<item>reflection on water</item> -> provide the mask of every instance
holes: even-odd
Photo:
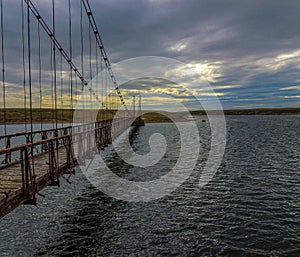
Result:
[[[48,255],[52,256],[97,255],[126,256],[130,255],[145,256],[175,255],[180,256],[193,256],[206,255],[211,256],[272,255],[299,256],[300,250],[300,129],[300,116],[227,116],[228,137],[226,151],[222,164],[214,178],[206,187],[200,190],[197,185],[209,150],[209,123],[198,122],[201,140],[201,151],[197,165],[191,177],[172,194],[159,200],[145,203],[129,203],[113,199],[95,189],[85,178],[79,170],[72,180],[72,185],[62,183],[61,188],[48,188],[44,190],[45,199],[39,198],[38,207],[26,206],[20,207],[0,221],[0,256]],[[144,181],[155,179],[166,173],[175,165],[180,145],[178,132],[172,124],[148,124],[131,133],[130,141],[134,149],[140,154],[149,152],[148,139],[152,133],[157,132],[164,134],[167,140],[167,153],[155,167],[140,169],[136,168],[124,163],[111,148],[102,153],[108,166],[120,176],[129,180]]]

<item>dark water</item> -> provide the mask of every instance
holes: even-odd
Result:
[[[156,201],[143,203],[134,203],[115,200],[105,195],[92,186],[79,170],[70,185],[63,182],[61,188],[48,188],[43,191],[47,198],[39,198],[38,207],[26,206],[20,207],[0,221],[0,256],[112,256],[265,256],[300,256],[300,116],[226,116],[228,131],[226,152],[220,168],[211,182],[204,188],[200,190],[197,184],[206,159],[210,144],[209,137],[209,123],[199,123],[202,147],[198,162],[194,172],[188,180],[172,194]],[[172,124],[151,124],[132,132],[131,139],[133,147],[138,151],[145,152],[149,150],[145,144],[152,132],[159,132],[165,134],[168,142],[168,151],[157,166],[144,170],[133,169],[118,159],[113,151],[107,153],[106,163],[121,176],[134,180],[151,180],[164,174],[173,166],[178,154],[178,133]]]

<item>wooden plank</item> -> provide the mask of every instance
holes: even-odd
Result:
[[[7,178],[0,179],[0,192],[1,190],[3,185],[19,184],[22,186],[22,178],[20,177],[5,177]]]

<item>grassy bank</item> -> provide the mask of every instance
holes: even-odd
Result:
[[[252,109],[248,109],[230,110],[224,110],[224,114],[227,115],[300,115],[300,108],[256,108]],[[192,111],[191,113],[194,115],[205,115],[205,112],[203,111]]]
[[[258,108],[254,109],[250,109],[232,110],[224,110],[224,114],[227,115],[300,115],[300,108]],[[158,113],[147,113],[142,115],[142,117],[146,123],[157,122],[170,122],[171,118],[176,120],[179,121],[184,121],[189,120],[189,114],[189,113],[169,113],[165,112],[166,116]],[[190,114],[195,115],[207,115],[205,111],[191,111],[191,113]],[[220,114],[220,111],[210,111],[210,114]],[[171,117],[169,118],[167,116]]]
[[[55,122],[55,116],[58,122],[71,123],[73,119],[74,110],[68,109],[59,109],[55,112],[54,110],[50,109],[32,109],[32,119],[34,123],[51,123]],[[191,111],[191,113],[176,112],[174,113],[166,112],[162,112],[163,114],[158,113],[154,112],[150,112],[142,114],[142,118],[146,123],[163,122],[170,122],[172,119],[178,121],[186,121],[190,119],[190,114],[195,115],[206,115],[205,111]],[[300,108],[260,108],[256,109],[230,110],[224,110],[224,115],[300,115]],[[9,124],[24,123],[25,121],[29,123],[31,119],[30,111],[29,109],[25,110],[21,108],[10,108],[6,110],[6,123]],[[113,113],[106,112],[101,109],[98,113],[97,120],[103,120],[113,118]],[[0,108],[0,124],[4,124],[4,110]],[[88,110],[83,110],[81,116],[85,118],[90,115]]]
[[[54,123],[57,117],[57,122],[60,123],[64,122],[65,123],[69,123],[73,122],[73,118],[74,110],[68,109],[57,109],[56,111],[51,109],[43,109],[41,110],[37,108],[32,110],[32,119],[33,123]],[[0,109],[0,123],[3,124],[4,122],[4,116],[6,116],[5,122],[8,124],[25,123],[25,122],[29,123],[31,120],[31,114],[29,109],[26,110],[21,108],[8,108],[4,113],[4,109]],[[113,114],[106,111],[101,111],[101,109],[98,113],[97,120],[104,120],[112,118]],[[82,118],[92,117],[91,116],[92,111],[86,110],[76,110]]]

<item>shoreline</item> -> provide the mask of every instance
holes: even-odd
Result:
[[[224,114],[225,116],[232,115],[296,115],[300,115],[300,108],[258,108],[254,109],[243,109],[231,110],[217,111],[211,110],[206,112],[202,110],[190,111],[189,113],[179,112],[168,112],[164,111],[157,113],[154,109],[153,111],[147,110],[142,111],[142,118],[145,123],[157,123],[171,122],[171,120],[168,116],[176,120],[187,121],[189,115],[195,116],[202,115],[202,116],[213,115]],[[25,124],[23,113],[24,113],[24,109],[18,108],[10,108],[6,110],[6,115],[7,121],[3,123],[4,110],[0,108],[0,125],[12,125]],[[49,109],[43,109],[41,117],[44,117],[42,124],[54,124],[57,122],[52,118],[53,112]],[[72,117],[73,115],[72,110],[68,109],[62,111],[61,109],[56,112],[65,112],[66,115],[65,120],[63,119],[58,120],[57,123],[62,124],[72,124],[73,120]],[[33,109],[34,117],[33,124],[41,124],[40,115],[40,109]],[[30,125],[28,117],[26,122]]]
[[[282,113],[258,114],[249,114],[241,113],[228,114],[224,113],[225,116],[296,116],[300,115],[300,113]],[[169,123],[173,121],[165,116],[161,117],[163,118],[158,117],[150,118],[151,119],[142,117],[145,123]],[[1,122],[0,121],[0,125],[25,125],[25,122],[19,121],[12,121],[8,122],[5,123]],[[57,124],[67,124],[72,127],[72,122],[66,122],[58,121]],[[51,124],[55,124],[57,122],[47,121],[43,121],[42,125],[43,124],[47,125]],[[183,121],[181,122],[189,121],[189,120],[182,117],[182,118],[178,120],[178,116],[176,121]],[[193,114],[193,116],[208,116],[205,114]],[[33,121],[32,125],[33,124],[42,124],[38,121]],[[27,122],[27,126],[31,124]],[[211,114],[214,115],[219,115],[217,114]]]

